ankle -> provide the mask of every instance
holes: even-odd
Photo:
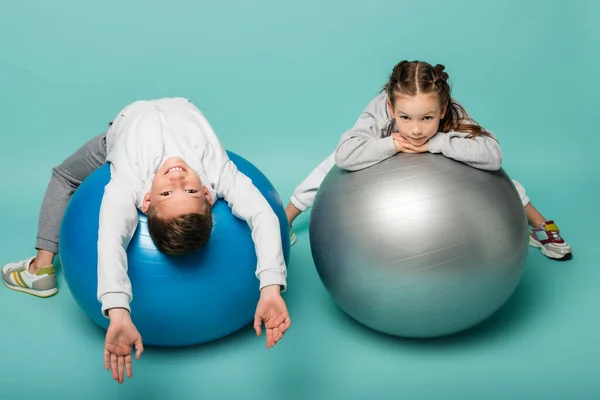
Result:
[[[29,273],[34,274],[38,272],[40,268],[44,267],[51,266],[54,258],[54,254],[48,251],[44,250],[39,250],[37,255],[32,261],[29,266],[28,271]]]
[[[35,258],[30,264],[27,271],[31,274],[36,274],[39,270],[42,267],[36,262],[37,260],[37,258]]]
[[[528,220],[530,227],[532,227],[534,229],[542,227],[547,221],[542,217],[537,217],[539,218],[532,218]]]
[[[292,226],[294,220],[303,212],[297,208],[291,203],[289,203],[286,207],[285,211],[288,222],[288,225]]]

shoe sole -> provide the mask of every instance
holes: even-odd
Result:
[[[544,255],[550,258],[555,259],[563,259],[568,257],[571,256],[571,252],[565,254],[555,253],[546,249],[546,248],[532,238],[530,236],[529,240],[529,244],[531,247],[538,248],[541,250]]]
[[[12,290],[25,293],[41,298],[47,298],[53,296],[58,293],[58,289],[56,288],[45,290],[38,290],[27,288],[23,288],[19,286],[13,286],[8,284],[2,279],[3,284],[8,288]]]

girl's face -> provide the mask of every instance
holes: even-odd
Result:
[[[418,94],[413,96],[405,95],[398,95],[395,99],[395,104],[394,108],[388,100],[388,106],[391,114],[395,120],[398,131],[398,133],[414,146],[421,146],[431,139],[438,131],[441,119],[443,119],[446,110],[441,108],[437,94],[430,93],[428,94]]]

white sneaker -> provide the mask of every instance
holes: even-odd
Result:
[[[40,268],[36,274],[29,274],[28,269],[35,256],[28,259],[20,261],[16,263],[11,263],[4,265],[1,271],[3,283],[10,289],[30,294],[39,297],[49,297],[55,295],[58,291],[56,281],[55,267],[52,265]]]
[[[540,248],[543,254],[549,258],[558,259],[567,259],[572,257],[572,253],[571,246],[561,237],[559,227],[552,221],[546,221],[539,226],[540,227],[532,228],[529,237],[529,245],[536,248]]]

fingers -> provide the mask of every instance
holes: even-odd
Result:
[[[280,328],[282,327],[277,327],[273,328],[267,329],[267,348],[273,347],[279,340],[281,340],[284,335],[285,332]]]
[[[398,133],[392,133],[392,137],[397,144],[397,150],[399,147],[399,151],[406,153],[421,153],[427,151],[425,145],[416,146],[412,144],[405,138]]]
[[[275,322],[273,323],[274,327],[272,328],[267,328],[267,348],[273,347],[276,343],[282,339],[285,333],[291,326],[291,321],[288,315],[284,314],[278,316]]]
[[[417,149],[411,144],[407,142],[403,142],[402,145],[403,152],[408,153],[417,153]]]
[[[110,355],[111,359],[111,369],[113,380],[118,380],[118,373],[117,362],[118,358],[117,355],[113,354]]]
[[[392,136],[395,141],[399,142],[404,145],[404,144],[408,144],[408,143],[407,139],[406,139],[398,133],[392,133]]]
[[[271,328],[267,328],[266,331],[267,338],[266,345],[267,343],[267,348],[269,348],[273,346],[273,329]]]
[[[108,371],[110,368],[110,354],[107,349],[104,349],[104,365],[106,370]]]
[[[396,144],[396,150],[397,152],[410,153],[416,153],[417,151],[407,140],[400,136],[393,136],[394,140]],[[392,135],[396,135],[398,134],[394,134]]]
[[[136,359],[139,360],[141,356],[141,355],[144,351],[144,348],[141,337],[140,339],[137,340],[134,345],[136,350]]]
[[[278,327],[274,327],[276,328],[273,328],[272,336],[272,340],[271,347],[273,346],[281,339],[282,335],[282,334],[279,328]]]
[[[262,321],[261,317],[257,314],[256,313],[254,320],[254,328],[257,336],[260,336],[262,332],[262,328],[261,327],[262,325]]]
[[[291,322],[289,318],[285,318],[274,330],[273,337],[274,335],[274,343],[272,344],[275,344],[282,339],[285,333],[289,328],[291,326]]]
[[[118,379],[119,383],[123,383],[124,379],[125,359],[125,357],[124,356],[120,356],[119,355],[117,364],[118,366]]]
[[[127,355],[126,357],[125,355],[125,367],[126,375],[128,378],[132,378],[132,359],[131,355]]]
[[[132,377],[132,354],[128,354],[123,356],[119,356],[106,350],[105,351],[105,367],[108,366],[106,370],[110,369],[112,373],[113,380],[117,380],[119,383],[123,383],[126,375],[127,379]],[[143,351],[143,346],[141,342],[135,344],[137,352],[137,357],[139,360],[139,356]]]
[[[392,136],[396,152],[403,152],[404,148],[404,144],[400,137],[396,134],[392,134]]]

